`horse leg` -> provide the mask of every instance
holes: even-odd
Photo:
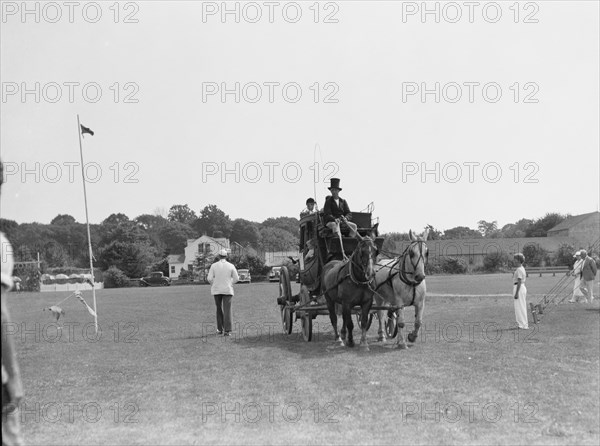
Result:
[[[370,304],[366,304],[361,309],[361,334],[360,347],[365,350],[369,350],[367,339],[367,326],[370,310]]]
[[[401,349],[405,349],[407,348],[404,336],[404,329],[405,325],[404,314],[404,307],[401,307],[398,312],[398,317],[397,322],[398,332],[397,336],[398,336],[396,347],[397,348]]]
[[[345,304],[343,308],[343,320],[348,332],[348,336],[347,345],[349,347],[354,347],[353,334],[353,324],[351,314],[351,309],[349,305]]]
[[[343,319],[343,309],[341,304],[336,304],[336,310],[340,309],[339,310],[342,321],[342,325],[340,333],[341,335],[341,339],[344,341],[348,340],[347,339],[347,330],[346,325]]]
[[[413,332],[409,333],[408,339],[412,344],[416,341],[420,327],[422,323],[422,318],[424,306],[424,300],[422,302],[415,304],[415,326]]]
[[[342,345],[344,344],[342,340],[339,335],[337,325],[337,315],[335,311],[335,305],[333,301],[331,299],[327,298],[327,303],[330,319],[334,332],[335,342],[339,341]]]
[[[377,313],[379,323],[378,336],[378,341],[385,343],[386,341],[386,337],[384,327],[385,327],[387,323],[387,319],[386,314],[384,310],[378,310]]]

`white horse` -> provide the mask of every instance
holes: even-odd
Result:
[[[374,297],[376,306],[384,306],[399,307],[397,319],[394,311],[378,310],[379,326],[379,340],[385,343],[386,339],[383,322],[392,334],[398,331],[398,338],[396,347],[402,349],[406,348],[403,330],[405,325],[404,318],[404,306],[415,306],[415,323],[414,330],[407,335],[410,342],[415,342],[421,327],[426,293],[425,272],[428,256],[428,248],[426,244],[428,229],[420,236],[415,236],[411,230],[409,234],[411,243],[399,257],[379,261],[376,266],[375,285]]]

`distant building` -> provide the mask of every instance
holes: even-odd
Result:
[[[485,238],[438,240],[427,240],[430,261],[444,257],[460,257],[465,260],[470,270],[483,266],[483,260],[487,254],[494,255],[501,252],[510,255],[522,251],[527,246],[537,246],[550,253],[556,253],[562,245],[569,245],[576,249],[582,247],[586,249],[600,238],[600,211],[574,216],[567,219],[548,231],[547,237],[507,238]],[[393,252],[402,253],[411,242],[407,241],[398,241]]]
[[[581,247],[586,248],[600,238],[600,212],[593,212],[570,217],[548,231],[548,237],[569,237],[574,239],[576,248]]]
[[[212,256],[216,255],[221,249],[225,249],[229,252],[231,251],[229,239],[223,238],[215,238],[204,235],[197,239],[188,239],[186,247],[183,254],[168,255],[169,273],[169,277],[174,278],[178,278],[181,270],[185,268],[189,271],[193,270],[195,259],[199,253]]]

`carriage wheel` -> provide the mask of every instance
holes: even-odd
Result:
[[[301,320],[302,324],[302,333],[303,337],[306,342],[310,342],[312,339],[312,319],[313,319],[311,315],[307,313],[305,313]]]
[[[373,313],[369,313],[366,329],[368,331],[370,328],[372,323],[373,317]],[[357,315],[356,313],[357,322],[357,326],[362,329],[361,319],[361,315],[359,312]]]
[[[291,334],[292,332],[293,325],[292,318],[292,309],[286,306],[283,306],[281,312],[283,330],[285,334]]]
[[[394,313],[392,317],[388,317],[385,325],[386,335],[388,339],[392,339],[396,337],[398,333],[397,319],[395,314]]]
[[[288,306],[292,299],[291,290],[291,286],[289,278],[289,273],[286,267],[282,266],[280,273],[279,283],[280,297],[277,302],[280,302],[282,323],[284,333],[291,334],[293,326],[293,309]]]

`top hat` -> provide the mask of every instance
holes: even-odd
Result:
[[[339,189],[341,192],[342,188],[339,186],[340,182],[340,179],[338,178],[331,178],[330,181],[330,186],[328,189],[330,190],[334,188]]]

